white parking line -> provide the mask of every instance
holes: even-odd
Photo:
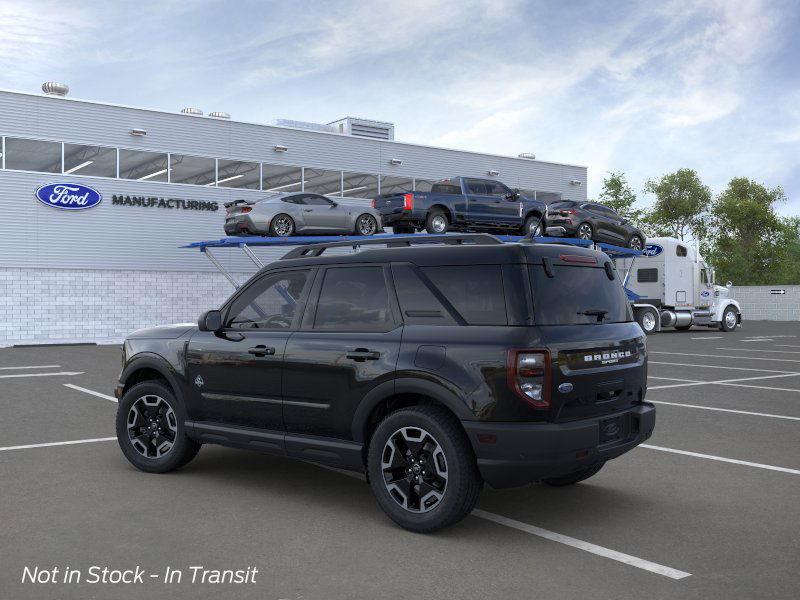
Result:
[[[511,528],[569,546],[597,555],[630,565],[641,569],[677,580],[691,576],[690,573],[668,567],[600,546],[509,518],[479,509],[474,509],[471,515]]]
[[[757,338],[753,339],[745,339],[739,340],[742,342],[764,342],[773,341],[773,339],[771,338]]]
[[[721,347],[716,348],[716,350],[727,350],[745,352],[775,353],[782,354],[800,354],[800,351],[771,350],[757,349],[748,348],[744,349]]]
[[[470,515],[550,540],[583,550],[601,556],[674,579],[681,579],[691,576],[691,574],[629,555],[532,525],[479,509],[474,509]],[[351,471],[347,471],[319,463],[313,463],[318,467],[361,480],[365,479],[362,474]]]
[[[725,337],[726,336],[703,336],[701,337],[692,337],[689,339],[696,340],[704,340],[717,339],[721,339]]]
[[[64,386],[69,388],[89,394],[94,396],[108,400],[116,403],[118,401],[115,397],[98,392],[69,383],[65,383]]]
[[[737,382],[787,377],[796,376],[800,375],[800,373],[786,373],[779,375],[771,375],[754,377],[730,379],[726,380],[700,381],[695,381],[682,383],[648,387],[648,391],[662,389],[681,387],[685,387],[701,385],[713,385],[717,384],[726,385],[742,385]],[[758,386],[746,386],[749,387],[760,387]],[[767,390],[771,388],[763,388]]]
[[[732,413],[752,416],[756,416],[800,421],[800,417],[762,413],[738,410],[713,407],[689,404],[670,402],[665,401],[647,400],[654,404],[658,404],[690,408]]]
[[[663,447],[646,444],[641,444],[637,447],[700,458],[758,468],[792,474],[796,475],[800,475],[800,470],[783,467],[745,461],[712,455],[705,454],[670,448]]]
[[[84,372],[52,372],[50,373],[34,373],[14,374],[0,375],[0,378],[16,378],[33,377],[56,376],[71,376],[84,374]]]
[[[712,365],[685,363],[680,363],[657,361],[648,360],[648,364],[668,365],[690,367],[710,368],[743,371],[752,371],[772,373],[797,374],[794,372],[759,368],[737,367],[730,366]],[[748,358],[746,357],[737,357],[740,358]]]
[[[653,351],[649,351],[648,354],[661,354],[685,356],[696,356],[710,358],[744,359],[751,360],[758,360],[776,362],[791,362],[800,363],[800,360],[796,359],[763,358],[759,357],[740,356],[718,355],[693,353],[677,352]]]
[[[0,452],[5,451],[9,451],[27,449],[49,447],[56,446],[73,445],[109,441],[116,440],[116,437],[106,437],[104,438],[98,438],[66,441],[35,444],[12,446],[4,447],[0,447]]]
[[[684,379],[671,377],[661,377],[650,375],[648,375],[648,379],[655,379],[675,381],[685,382],[698,383],[703,383],[703,381],[701,380]]]
[[[34,369],[58,368],[62,367],[59,365],[34,365],[32,366],[14,366],[0,367],[0,370],[13,370]]]

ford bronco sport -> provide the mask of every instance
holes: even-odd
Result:
[[[198,324],[159,327],[134,333],[124,341],[123,368],[115,394],[120,399],[116,423],[119,444],[130,463],[147,472],[165,472],[184,466],[206,442],[277,454],[364,472],[383,511],[401,527],[425,533],[453,524],[472,511],[484,482],[497,488],[540,482],[561,487],[595,475],[606,462],[626,452],[650,436],[656,419],[654,405],[646,403],[645,335],[634,321],[617,274],[605,253],[558,244],[504,243],[486,233],[363,241],[390,246],[336,255],[324,251],[353,242],[300,246],[256,274],[219,309],[203,313]]]

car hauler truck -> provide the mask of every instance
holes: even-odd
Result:
[[[624,277],[624,285],[631,299],[635,318],[646,333],[650,334],[667,327],[673,327],[678,330],[688,330],[692,325],[718,328],[727,332],[735,330],[741,323],[741,310],[739,304],[730,297],[730,282],[726,287],[715,285],[713,270],[704,261],[696,249],[675,238],[664,237],[660,238],[648,238],[646,246],[639,256],[615,258],[617,269]]]

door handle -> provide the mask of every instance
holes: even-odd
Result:
[[[362,362],[368,360],[378,360],[380,357],[380,352],[375,351],[371,351],[367,349],[363,348],[357,348],[353,350],[348,350],[346,356],[347,358],[358,362]]]
[[[275,355],[275,347],[267,347],[264,345],[258,345],[251,348],[247,352],[257,357],[264,357],[268,355]]]

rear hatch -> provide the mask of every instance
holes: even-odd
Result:
[[[542,264],[529,265],[536,325],[551,356],[551,405],[549,419],[556,423],[601,416],[611,416],[642,402],[646,389],[646,358],[644,334],[633,320],[630,307],[618,276],[607,256],[599,252],[581,251],[574,254],[567,252],[544,258]],[[628,435],[635,424],[620,421],[616,427],[608,427],[611,437]]]

